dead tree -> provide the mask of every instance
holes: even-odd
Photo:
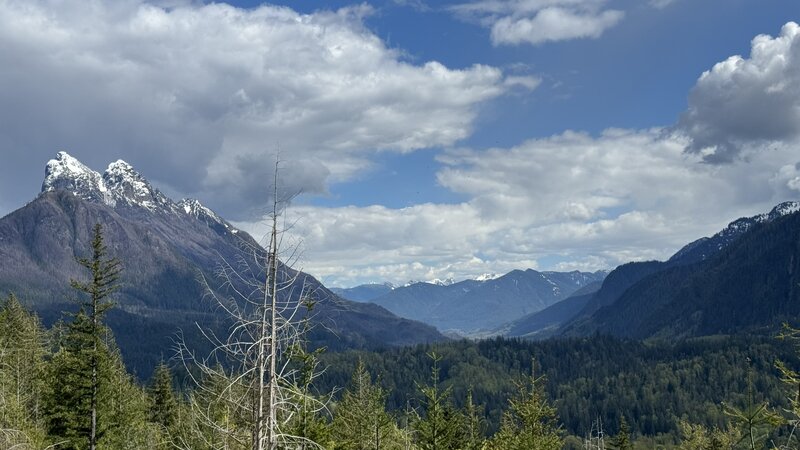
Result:
[[[204,279],[208,296],[226,319],[230,320],[228,332],[221,336],[210,329],[200,328],[214,348],[207,357],[198,358],[183,342],[179,342],[179,355],[196,386],[195,394],[190,401],[193,413],[195,436],[180,436],[172,440],[177,447],[192,448],[193,439],[224,448],[246,448],[254,450],[273,450],[290,447],[322,448],[307,438],[287,432],[288,426],[302,408],[312,407],[322,411],[326,404],[309,396],[296,381],[301,372],[292,359],[293,350],[308,328],[308,315],[301,314],[307,307],[307,299],[312,295],[302,273],[289,267],[299,258],[298,245],[283,247],[283,238],[287,229],[281,222],[282,212],[291,198],[280,198],[278,186],[279,165],[276,161],[271,206],[268,216],[270,230],[264,246],[243,241],[244,257],[232,262],[222,257],[217,274],[217,283]]]

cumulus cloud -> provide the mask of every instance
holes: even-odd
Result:
[[[198,196],[231,217],[265,201],[264,179],[278,149],[293,165],[290,189],[322,193],[330,180],[346,180],[369,165],[369,156],[376,151],[411,151],[422,148],[451,145],[470,135],[479,104],[502,94],[510,85],[527,83],[523,80],[504,80],[500,69],[479,65],[455,71],[435,61],[410,64],[363,25],[363,17],[372,13],[368,5],[302,15],[286,7],[266,6],[245,10],[226,5],[173,1],[164,7],[135,0],[70,2],[13,0],[0,3],[0,137],[0,151],[13,160],[1,167],[2,192],[8,193],[15,183],[14,163],[38,158],[40,166],[57,151],[65,148],[94,167],[121,156],[171,191]]]
[[[552,41],[560,41],[584,38],[598,38],[608,29],[616,25],[624,16],[624,12],[618,10],[604,9],[605,0],[512,0],[508,1],[490,0],[482,0],[453,6],[452,10],[463,17],[477,21],[490,29],[492,44],[497,45],[540,44]]]
[[[792,21],[784,25],[779,36],[759,35],[753,39],[749,58],[734,55],[702,74],[690,93],[688,109],[681,116],[678,127],[692,139],[686,151],[702,154],[707,162],[729,162],[752,149],[779,142],[796,141],[800,135],[800,26]]]
[[[470,199],[459,204],[424,204],[396,210],[382,206],[327,208],[305,206],[289,210],[297,220],[292,234],[306,243],[306,270],[333,284],[344,285],[383,280],[403,282],[409,279],[464,278],[487,272],[501,273],[517,268],[535,268],[551,270],[595,270],[609,268],[631,260],[664,259],[692,240],[714,233],[734,218],[766,211],[780,201],[797,197],[800,180],[800,164],[785,164],[797,159],[791,146],[780,146],[757,160],[719,166],[700,163],[702,157],[685,153],[687,138],[661,129],[639,130],[608,129],[599,136],[570,131],[547,138],[530,140],[514,147],[483,150],[453,149],[440,156],[439,184]],[[243,227],[259,234],[258,227],[244,222]]]

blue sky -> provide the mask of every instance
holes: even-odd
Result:
[[[283,175],[288,189],[304,191],[288,212],[298,224],[290,233],[304,244],[303,268],[332,285],[347,286],[363,282],[472,276],[529,267],[546,270],[603,270],[631,260],[665,258],[685,243],[714,232],[736,217],[762,212],[780,201],[800,198],[800,31],[800,3],[794,0],[487,0],[435,2],[410,0],[204,4],[190,1],[51,2],[44,1],[0,3],[0,150],[7,160],[0,170],[0,215],[19,207],[37,194],[44,163],[62,149],[98,170],[121,157],[173,197],[195,197],[253,234],[261,233],[258,213],[266,202],[266,175],[277,150],[286,162]]]

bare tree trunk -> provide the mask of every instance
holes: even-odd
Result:
[[[90,450],[96,450],[97,440],[97,402],[98,386],[97,367],[98,363],[97,358],[97,330],[98,326],[97,313],[97,299],[93,297],[92,312],[92,329],[93,347],[91,359],[91,426],[89,446]]]
[[[269,360],[270,364],[269,397],[269,450],[273,450],[277,449],[276,431],[277,423],[277,377],[276,370],[277,348],[277,264],[277,246],[278,184],[278,163],[276,160],[276,167],[274,179],[272,222],[272,228],[270,241],[271,247],[269,251],[269,276],[271,296],[270,349],[270,355]]]

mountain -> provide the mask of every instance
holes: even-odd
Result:
[[[530,269],[524,271],[515,270],[497,278],[485,277],[484,281],[468,280],[446,285],[427,283],[416,283],[395,289],[371,301],[401,316],[425,322],[445,331],[453,331],[464,334],[476,334],[487,331],[530,313],[541,310],[565,298],[587,284],[601,280],[606,276],[605,272],[587,273],[575,271],[566,273],[552,272],[540,272]]]
[[[368,283],[349,288],[331,288],[330,290],[337,295],[345,299],[358,302],[369,302],[376,298],[386,294],[395,288],[391,283]]]
[[[163,349],[171,347],[177,330],[181,329],[185,338],[199,346],[204,345],[196,324],[225,331],[224,319],[206,296],[207,291],[198,280],[207,280],[212,289],[224,294],[224,282],[217,277],[220,263],[224,260],[233,263],[247,259],[251,250],[263,251],[251,236],[236,228],[196,200],[173,201],[163,194],[124,161],[113,162],[102,175],[94,171],[63,151],[47,164],[41,193],[36,199],[0,220],[0,292],[15,292],[49,324],[60,318],[63,310],[74,310],[72,299],[77,294],[69,288],[69,279],[84,279],[86,275],[74,259],[86,255],[90,246],[91,230],[95,223],[103,224],[105,240],[111,254],[120,258],[124,267],[120,290],[114,298],[118,306],[109,313],[108,320],[130,369],[145,376],[160,359],[170,357]],[[355,303],[341,299],[308,274],[297,274],[316,300],[315,319],[319,325],[311,332],[314,343],[334,349],[408,344],[440,340],[444,337],[430,326],[400,318],[375,305]]]
[[[491,334],[530,339],[541,339],[550,337],[556,333],[562,324],[572,318],[585,307],[588,302],[601,287],[602,283],[598,281],[586,285],[568,297],[542,310],[529,314],[502,326]]]
[[[597,302],[593,311],[584,310],[581,316],[565,326],[563,333],[569,335],[588,335],[598,332],[633,338],[673,338],[745,332],[775,332],[783,321],[795,322],[800,310],[800,203],[786,202],[777,206],[769,213],[737,220],[711,238],[702,239],[690,244],[664,263],[648,263],[651,270],[641,271],[639,277],[623,290],[614,290],[618,297],[610,301]],[[607,288],[605,283],[595,298]],[[612,279],[613,271],[605,282]]]

